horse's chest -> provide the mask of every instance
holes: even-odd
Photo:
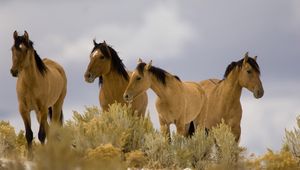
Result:
[[[43,103],[40,101],[44,101],[41,98],[43,92],[36,91],[33,86],[33,88],[23,89],[17,89],[18,98],[19,102],[22,106],[27,108],[29,110],[38,110]]]

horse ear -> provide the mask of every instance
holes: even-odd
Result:
[[[243,64],[246,64],[248,60],[249,56],[248,57],[248,52],[246,52],[244,57]]]
[[[29,35],[25,29],[24,33],[24,37],[27,43],[28,41],[29,43]]]
[[[138,59],[138,64],[143,62],[141,58]]]
[[[107,44],[105,40],[104,39],[103,43],[106,47],[107,45]]]
[[[152,66],[152,60],[149,60],[151,61],[147,64],[145,68],[147,69],[145,70],[149,70]]]
[[[15,41],[18,37],[18,32],[15,30],[13,34],[14,39]]]
[[[108,46],[105,40],[104,39],[103,43],[106,48],[109,55],[110,58],[111,56],[111,54]]]
[[[93,38],[93,42],[94,46],[98,45],[95,38],[94,40]]]
[[[254,56],[254,60],[256,61],[257,60],[257,56]]]

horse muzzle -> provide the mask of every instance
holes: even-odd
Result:
[[[123,98],[127,103],[131,103],[133,100],[133,96],[127,93],[124,93]]]
[[[96,77],[94,76],[92,76],[94,75],[88,72],[86,72],[84,76],[86,82],[91,83],[93,83]]]
[[[18,70],[11,69],[10,72],[11,73],[13,77],[18,77],[18,72],[19,74]]]
[[[261,98],[261,96],[262,98],[264,94],[264,90],[262,89],[258,90],[256,90],[254,94],[254,97],[257,99]]]

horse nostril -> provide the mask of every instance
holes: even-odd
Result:
[[[264,94],[264,90],[260,90],[259,93],[261,98]]]
[[[10,72],[14,78],[15,77],[18,75],[18,70],[16,70],[10,69]]]
[[[128,94],[124,94],[123,97],[125,101],[128,101],[129,97],[129,95]]]
[[[263,97],[264,93],[264,90],[257,90],[255,94],[256,99],[257,98],[259,98]]]
[[[92,78],[92,74],[90,72],[86,72],[84,76],[86,80],[87,80]]]

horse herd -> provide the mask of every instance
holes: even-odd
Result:
[[[156,101],[156,108],[158,113],[161,132],[170,135],[169,125],[174,123],[179,134],[187,136],[191,128],[204,128],[208,130],[220,123],[223,119],[230,127],[238,143],[241,131],[240,124],[242,113],[242,109],[240,101],[241,93],[243,86],[252,92],[255,98],[261,98],[264,93],[263,87],[260,78],[260,70],[256,61],[257,57],[249,57],[247,52],[241,60],[232,63],[227,67],[223,80],[215,79],[210,79],[198,82],[189,82],[181,81],[179,77],[152,65],[152,61],[146,63],[139,59],[136,69],[132,72],[127,71],[122,61],[115,50],[104,42],[99,44],[94,40],[94,47],[90,55],[90,62],[84,75],[85,81],[91,83],[98,78],[101,85],[99,95],[99,99],[101,107],[104,111],[108,110],[110,104],[116,102],[125,104],[130,103],[138,116],[143,117],[145,113],[148,102],[147,89],[151,88],[157,96]],[[22,117],[25,127],[28,149],[31,150],[33,137],[33,133],[31,129],[30,111],[35,110],[39,124],[38,138],[42,144],[44,144],[49,127],[47,119],[49,114],[52,123],[63,125],[63,116],[62,107],[67,91],[67,77],[62,67],[55,62],[49,59],[41,59],[35,50],[27,32],[20,37],[16,31],[13,33],[14,43],[12,47],[12,66],[10,71],[13,77],[17,77],[17,83],[16,87],[19,106],[19,111]]]

